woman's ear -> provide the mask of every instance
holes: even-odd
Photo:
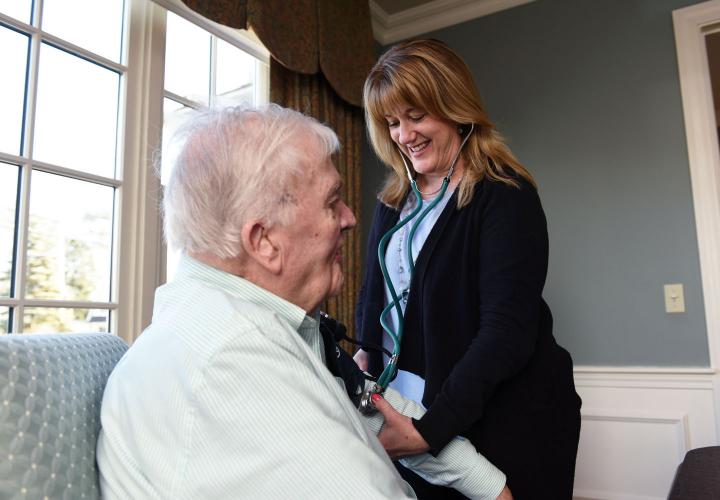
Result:
[[[248,258],[272,274],[279,274],[282,269],[281,247],[275,237],[275,232],[268,228],[265,222],[261,220],[251,220],[244,225],[241,231],[241,238],[244,249]]]

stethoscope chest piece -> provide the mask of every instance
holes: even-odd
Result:
[[[373,414],[378,411],[373,402],[372,401],[372,396],[375,394],[382,394],[383,390],[375,383],[371,385],[367,386],[362,395],[360,400],[360,404],[358,408],[361,414],[368,416]]]

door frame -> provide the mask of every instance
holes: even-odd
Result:
[[[720,375],[720,154],[705,40],[706,33],[716,30],[720,24],[720,0],[714,0],[672,11],[673,18],[683,110],[688,150],[688,154],[704,301],[710,361],[714,374],[714,393],[717,431],[720,436]]]

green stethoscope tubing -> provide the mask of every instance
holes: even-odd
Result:
[[[411,188],[418,201],[418,206],[406,217],[400,221],[383,236],[378,245],[378,258],[383,278],[388,287],[392,300],[383,310],[380,315],[380,323],[383,329],[393,342],[392,356],[379,377],[376,383],[380,392],[384,391],[397,374],[397,365],[404,328],[404,316],[397,293],[387,270],[385,259],[387,246],[392,236],[420,213],[423,208],[422,196],[417,186],[416,181],[412,176],[404,154],[400,150],[400,156],[404,164]],[[462,142],[447,174],[443,179],[441,188],[438,194],[422,212],[412,226],[407,236],[406,248],[410,274],[410,285],[414,274],[414,261],[412,253],[412,242],[415,232],[426,215],[443,199],[461,152],[463,148],[473,131],[475,125],[471,124],[471,129]],[[386,321],[386,315],[395,307],[398,317],[398,329],[395,333]]]
[[[392,300],[382,311],[380,317],[380,323],[384,331],[390,336],[394,345],[390,361],[381,374],[377,382],[378,386],[384,390],[390,382],[394,379],[397,372],[397,359],[400,353],[400,347],[402,339],[404,324],[404,317],[396,291],[388,272],[385,260],[387,246],[393,234],[410,222],[423,209],[423,201],[415,180],[411,180],[411,187],[418,201],[418,206],[405,218],[397,224],[383,236],[378,245],[378,256],[383,277],[388,287]],[[445,194],[449,181],[447,176],[443,181],[440,192],[425,209],[420,215],[412,226],[407,237],[407,255],[410,268],[410,277],[414,272],[414,262],[412,252],[412,242],[415,232],[426,215],[438,204]],[[385,317],[395,307],[398,317],[398,333],[393,332]]]

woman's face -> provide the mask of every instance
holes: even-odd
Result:
[[[457,129],[457,125],[433,115],[422,109],[409,106],[405,106],[385,115],[392,140],[411,161],[414,169],[418,174],[430,177],[445,176],[460,146],[462,139]]]

